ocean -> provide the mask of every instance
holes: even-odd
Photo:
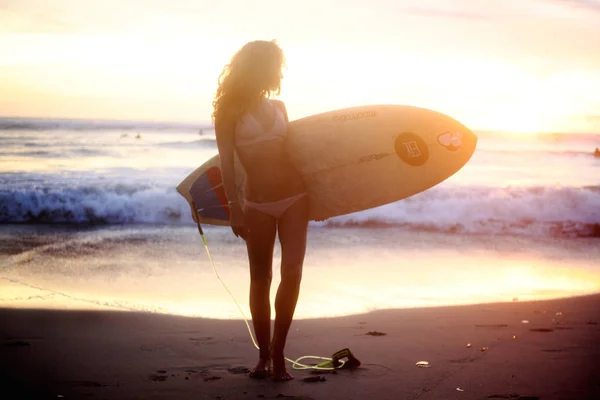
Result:
[[[594,157],[594,149],[600,146],[600,134],[519,134],[475,131],[479,139],[476,153],[464,168],[443,183],[410,198],[370,210],[311,223],[302,292],[297,311],[298,318],[349,314],[384,308],[445,305],[495,301],[518,301],[600,292],[600,158]],[[109,308],[222,318],[240,318],[239,311],[213,270],[193,222],[187,202],[176,192],[175,186],[203,162],[217,153],[214,131],[207,125],[183,124],[0,118],[0,291],[0,307]],[[218,274],[249,316],[247,305],[248,277],[244,245],[228,228],[207,226],[205,231]],[[276,248],[275,269],[280,254]]]

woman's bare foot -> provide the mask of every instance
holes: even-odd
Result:
[[[264,379],[268,377],[271,373],[271,359],[264,359],[260,358],[257,364],[253,370],[249,373],[249,377],[255,379]]]
[[[289,381],[295,378],[287,371],[283,354],[277,354],[279,355],[272,354],[273,366],[273,380],[278,381]]]

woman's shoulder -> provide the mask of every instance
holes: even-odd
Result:
[[[287,111],[285,103],[282,100],[274,99],[269,100],[280,110],[281,110],[283,114],[285,117],[286,121],[288,120]]]
[[[280,108],[285,110],[286,107],[284,101],[277,99],[270,99],[269,101],[273,104]]]

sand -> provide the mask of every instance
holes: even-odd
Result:
[[[336,399],[600,399],[600,294],[555,300],[387,310],[334,318],[296,320],[292,326],[286,355],[293,359],[306,354],[328,356],[343,348],[349,348],[362,364],[357,370],[344,369],[321,375],[325,380],[310,383],[304,379],[319,376],[307,371],[292,371],[296,379],[286,383],[251,380],[246,373],[255,363],[257,354],[242,320],[220,320],[133,312],[0,309],[0,354],[1,398],[6,400],[31,398],[42,399]],[[418,361],[429,361],[429,368],[416,367]]]
[[[580,295],[600,292],[597,240],[444,235],[433,233],[402,232],[395,229],[312,229],[300,300],[288,342],[287,357],[294,359],[304,355],[328,356],[346,347],[362,362],[359,369],[316,375],[308,371],[291,370],[296,379],[285,383],[252,380],[246,375],[258,357],[238,310],[215,276],[193,227],[115,227],[91,229],[43,226],[1,226],[0,231],[0,400],[25,399],[406,399],[600,399],[600,294]],[[218,272],[247,313],[248,278],[244,247],[226,230],[206,229]],[[429,368],[416,367],[418,361],[429,361]]]

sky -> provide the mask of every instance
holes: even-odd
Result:
[[[286,54],[287,62],[280,99],[286,102],[290,120],[325,111],[366,104],[408,104],[432,109],[451,115],[471,128],[523,132],[600,132],[600,0],[306,0],[300,1],[239,0],[0,0],[0,115],[13,116],[197,122],[210,123],[211,106],[220,70],[247,40],[276,39]]]

